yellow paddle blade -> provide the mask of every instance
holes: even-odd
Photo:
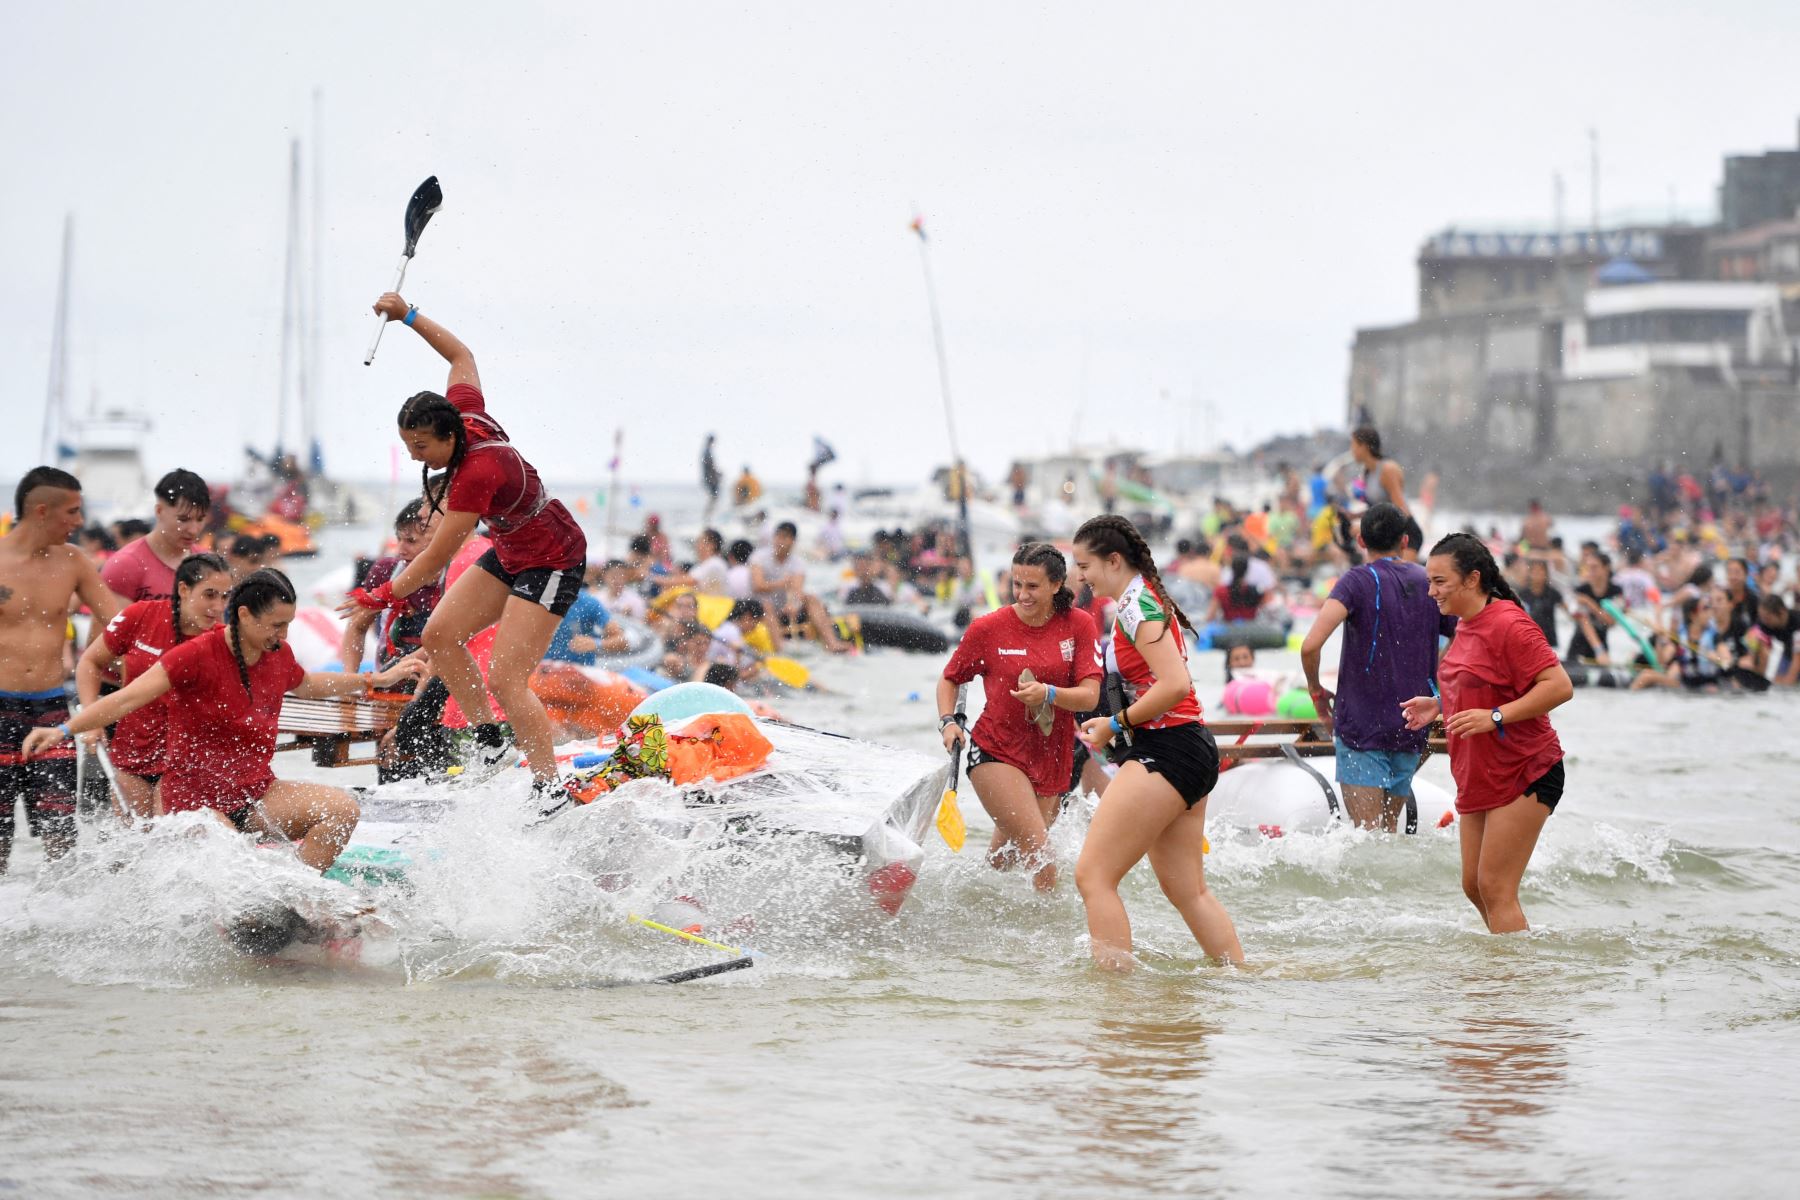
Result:
[[[952,789],[946,791],[941,801],[936,818],[936,826],[945,843],[955,852],[960,852],[966,839],[966,827],[957,802],[957,792]]]
[[[1210,841],[1203,835],[1202,846],[1203,854],[1209,854],[1211,851]]]
[[[643,917],[636,914],[628,914],[628,919],[633,923],[654,930],[712,949],[738,954],[745,953],[735,948]]]
[[[762,660],[764,666],[772,676],[782,683],[795,688],[805,688],[810,681],[810,672],[804,665],[790,658],[769,655]]]
[[[709,629],[717,629],[728,617],[734,602],[730,597],[707,594],[700,594],[696,596],[697,604],[697,612],[701,623]]]
[[[764,623],[760,623],[745,636],[746,644],[751,648],[761,653],[766,654],[772,653],[775,648],[767,627]]]

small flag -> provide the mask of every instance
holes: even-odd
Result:
[[[810,472],[815,472],[824,466],[834,461],[837,457],[833,448],[823,439],[815,435],[813,442],[813,456],[808,468]]]

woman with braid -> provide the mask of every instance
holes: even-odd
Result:
[[[1548,719],[1549,712],[1572,698],[1574,688],[1557,654],[1504,579],[1490,551],[1474,534],[1454,533],[1434,544],[1425,568],[1432,598],[1443,615],[1458,618],[1454,637],[1438,666],[1439,695],[1414,697],[1402,706],[1409,728],[1425,729],[1442,714],[1456,795],[1464,892],[1493,934],[1529,929],[1518,896],[1521,879],[1544,825],[1556,809],[1564,790],[1563,748]]]
[[[1130,921],[1117,890],[1122,878],[1147,854],[1162,889],[1208,956],[1240,963],[1244,956],[1230,916],[1206,885],[1203,865],[1205,802],[1218,778],[1219,755],[1213,737],[1205,727],[1188,670],[1182,627],[1189,619],[1169,597],[1149,549],[1133,524],[1121,516],[1091,518],[1077,530],[1074,540],[1074,565],[1096,594],[1115,599],[1117,609],[1112,646],[1128,700],[1122,712],[1086,721],[1081,736],[1096,755],[1116,739],[1125,743],[1113,757],[1120,765],[1093,819],[1076,868],[1076,882],[1086,907],[1092,957],[1101,966],[1125,971],[1134,965]]]
[[[393,292],[379,298],[375,310],[413,329],[450,365],[446,393],[418,392],[403,405],[397,418],[402,441],[427,478],[436,469],[448,475],[443,517],[428,547],[390,581],[370,590],[357,589],[339,610],[347,614],[358,608],[385,609],[438,579],[480,522],[489,528],[493,547],[452,585],[432,613],[421,638],[434,668],[474,727],[475,745],[464,779],[486,779],[517,760],[491,702],[500,702],[530,765],[540,798],[557,785],[552,725],[528,682],[580,591],[586,555],[586,539],[562,503],[550,497],[534,469],[511,444],[504,430],[487,412],[473,354],[458,338]],[[466,647],[471,638],[499,623],[486,680]]]
[[[222,556],[202,552],[185,557],[173,572],[173,595],[167,599],[145,599],[130,604],[107,624],[101,636],[90,643],[76,668],[77,689],[83,709],[98,702],[104,681],[115,676],[127,682],[144,675],[169,650],[213,628],[220,621],[231,584],[230,568]],[[155,789],[165,768],[166,697],[146,705],[119,720],[108,739],[111,760],[116,770],[118,816],[134,820],[159,815]]]
[[[48,750],[70,736],[102,728],[168,696],[160,806],[166,812],[203,811],[241,831],[274,834],[296,843],[299,860],[322,873],[340,854],[359,820],[359,805],[347,791],[319,784],[275,779],[271,769],[282,697],[289,693],[306,699],[356,695],[418,675],[417,661],[404,661],[386,672],[359,675],[308,672],[299,666],[284,639],[296,611],[296,594],[285,574],[264,568],[243,579],[227,596],[225,622],[162,653],[161,659],[119,691],[85,708],[66,724],[34,730],[22,747],[25,758]]]

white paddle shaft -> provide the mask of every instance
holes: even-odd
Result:
[[[371,365],[382,337],[388,318],[386,314],[380,314],[375,332],[365,359],[365,366]],[[400,261],[395,282],[390,291],[398,293],[402,287],[407,267],[410,261],[410,255],[403,255]]]

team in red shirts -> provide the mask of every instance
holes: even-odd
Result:
[[[530,765],[540,796],[557,786],[557,769],[550,721],[527,683],[580,590],[586,555],[585,537],[564,506],[548,494],[534,469],[512,445],[502,427],[487,412],[474,357],[459,339],[392,292],[378,299],[375,310],[412,328],[450,365],[446,393],[420,392],[404,403],[397,418],[402,440],[427,477],[436,469],[449,475],[443,517],[428,547],[388,583],[355,592],[342,609],[385,608],[437,579],[481,522],[489,528],[493,547],[451,586],[433,612],[422,636],[433,667],[474,725],[475,752],[466,770],[469,778],[483,778],[511,763],[515,756],[491,703],[500,702]],[[475,635],[499,623],[486,681],[466,645]]]
[[[319,872],[329,867],[347,843],[359,818],[359,805],[345,789],[275,778],[271,769],[282,697],[289,693],[306,698],[354,695],[418,675],[420,665],[411,659],[377,675],[308,672],[299,666],[284,638],[296,611],[296,595],[285,574],[264,568],[243,579],[227,597],[225,623],[163,652],[155,663],[121,689],[54,727],[33,729],[21,751],[26,759],[51,751],[66,738],[104,727],[169,696],[159,802],[164,812],[204,811],[239,830],[275,836],[294,842],[299,859]]]
[[[1071,777],[1076,713],[1097,707],[1102,674],[1097,630],[1090,614],[1073,607],[1073,594],[1065,584],[1067,569],[1062,553],[1046,543],[1029,543],[1015,553],[1011,571],[1014,602],[971,622],[937,686],[940,729],[948,749],[965,738],[956,705],[958,687],[981,676],[987,702],[969,738],[969,778],[996,827],[987,857],[997,869],[1020,864],[1030,869],[1039,891],[1053,889],[1057,876],[1046,838]],[[1029,667],[1034,681],[1020,684],[1020,675]],[[1050,715],[1047,730],[1039,724],[1039,714]]]

